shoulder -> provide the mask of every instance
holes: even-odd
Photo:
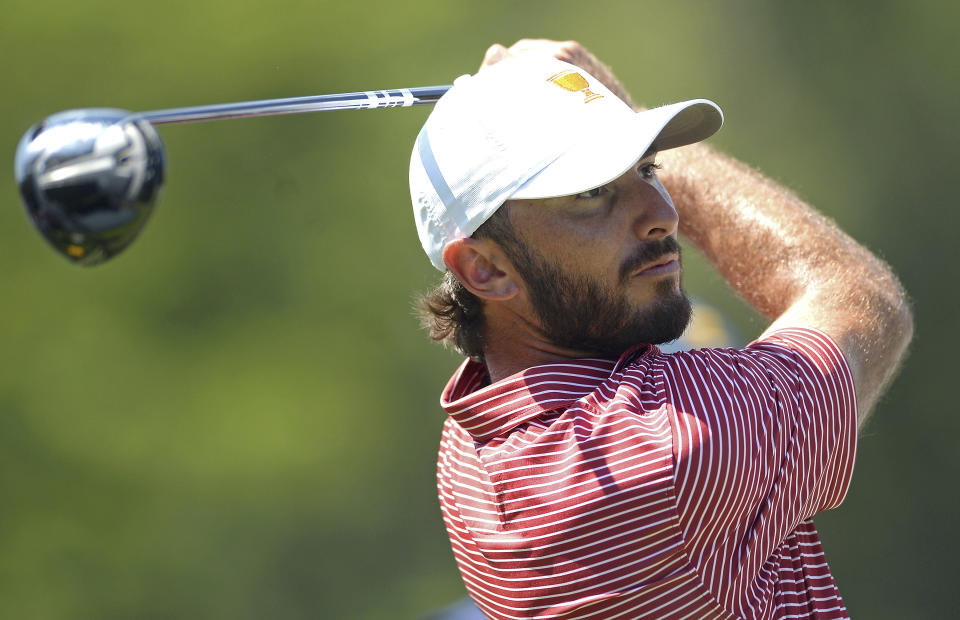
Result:
[[[624,381],[656,385],[683,394],[706,392],[723,392],[733,386],[764,388],[775,387],[780,384],[827,388],[832,392],[847,396],[852,400],[847,405],[856,408],[853,396],[853,381],[849,366],[836,342],[829,336],[815,329],[796,327],[769,332],[742,348],[705,348],[673,353],[662,353],[658,351],[635,361],[624,369]]]
[[[666,410],[679,440],[697,443],[716,440],[721,436],[753,438],[769,434],[789,433],[791,429],[806,429],[817,435],[838,436],[856,432],[856,397],[850,370],[838,346],[830,337],[816,330],[805,328],[791,328],[771,332],[743,348],[708,348],[665,354],[656,350],[632,360],[616,371],[600,393],[612,403],[628,403],[637,413]]]

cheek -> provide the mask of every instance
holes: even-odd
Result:
[[[545,260],[571,274],[582,274],[605,280],[619,271],[621,257],[616,250],[629,243],[630,232],[617,225],[614,218],[584,215],[572,215],[547,203],[528,210],[518,210],[511,212],[514,225],[522,241],[528,244]]]
[[[537,248],[543,257],[562,268],[568,273],[577,273],[599,277],[606,277],[610,272],[615,273],[619,269],[618,254],[612,250],[620,245],[610,231],[599,231],[585,227],[569,226],[556,226],[540,240],[541,245]]]

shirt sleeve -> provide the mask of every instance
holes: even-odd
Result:
[[[838,346],[825,334],[805,327],[774,331],[743,349],[706,349],[664,356],[663,383],[667,399],[674,410],[674,455],[678,511],[688,555],[700,566],[704,579],[723,590],[733,585],[729,581],[749,580],[783,540],[805,520],[842,502],[851,481],[856,449],[856,403],[851,372]]]

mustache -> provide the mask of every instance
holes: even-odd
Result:
[[[648,264],[668,254],[675,253],[681,256],[681,247],[676,238],[671,235],[660,240],[649,241],[637,248],[637,250],[621,264],[620,275],[621,283],[625,283],[635,271]]]

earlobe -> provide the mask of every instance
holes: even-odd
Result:
[[[511,274],[513,269],[503,269],[507,266],[502,263],[506,260],[495,244],[488,241],[469,238],[463,238],[451,242],[444,248],[443,259],[448,269],[471,293],[483,299],[504,301],[513,297],[519,292],[519,286]]]

